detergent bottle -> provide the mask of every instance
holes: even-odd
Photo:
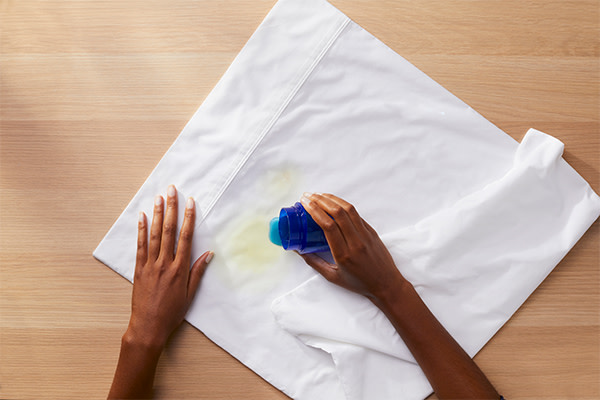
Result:
[[[273,243],[284,248],[286,250],[295,250],[302,254],[327,251],[330,250],[323,231],[304,208],[301,203],[297,202],[293,206],[280,209],[279,217],[273,218],[270,223],[269,239]]]

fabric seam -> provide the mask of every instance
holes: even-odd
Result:
[[[202,219],[196,223],[201,225],[207,217],[253,153],[254,153],[262,141],[267,135],[290,103],[331,47],[336,41],[347,26],[351,20],[346,17],[339,26],[338,26],[317,55],[288,94],[283,100],[280,105],[271,118],[262,130],[256,137],[254,141],[250,146],[242,158],[238,163],[212,200],[202,212]]]

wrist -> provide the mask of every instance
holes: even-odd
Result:
[[[373,296],[371,300],[376,306],[384,311],[396,304],[409,292],[414,292],[414,288],[411,283],[407,280],[398,272],[398,274],[394,276],[394,278],[388,281],[388,284],[378,290]]]
[[[165,346],[167,341],[154,335],[149,334],[143,330],[138,328],[133,324],[131,322],[122,338],[122,345],[142,350],[150,354],[160,354]]]

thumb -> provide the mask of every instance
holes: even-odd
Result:
[[[331,282],[336,283],[338,275],[339,270],[337,265],[330,263],[322,258],[314,254],[300,254],[306,263],[322,275],[326,279]]]
[[[215,254],[211,251],[206,252],[196,260],[191,269],[188,284],[187,296],[188,298],[188,304],[191,304],[206,269],[208,265],[212,259]]]

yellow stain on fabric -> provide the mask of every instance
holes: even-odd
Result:
[[[268,231],[270,218],[267,216],[260,216],[250,215],[238,220],[235,228],[229,236],[229,239],[225,246],[224,250],[229,262],[236,264],[240,270],[241,269],[256,273],[262,273],[268,269],[268,265],[271,264],[279,258],[283,249],[270,243],[268,239]]]
[[[294,189],[298,184],[298,173],[291,167],[268,171],[260,177],[245,201],[245,212],[239,215],[232,216],[232,220],[218,233],[217,238],[219,256],[217,272],[226,285],[237,291],[254,293],[268,291],[278,284],[289,272],[289,262],[285,262],[285,258],[297,256],[287,252],[282,248],[271,243],[269,239],[269,223],[272,218],[278,215],[280,208],[291,205],[300,194],[295,193]],[[279,204],[275,209],[272,204]]]

